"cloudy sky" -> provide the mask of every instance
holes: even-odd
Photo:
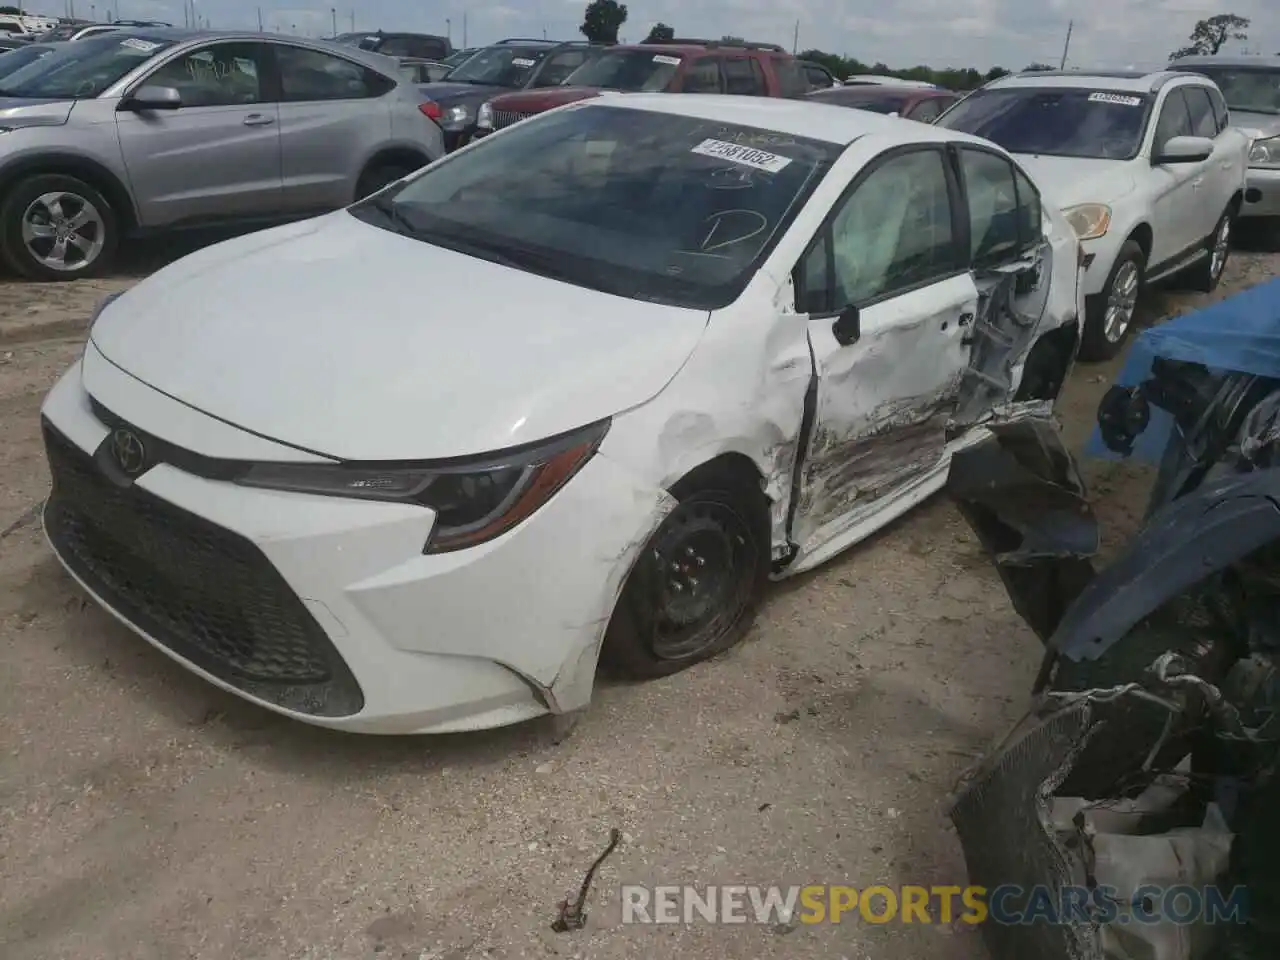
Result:
[[[1159,65],[1170,51],[1182,45],[1197,20],[1226,10],[1254,20],[1246,44],[1231,43],[1229,51],[1280,53],[1280,18],[1264,16],[1264,6],[1274,6],[1276,0],[1047,0],[697,0],[630,0],[622,40],[639,41],[658,20],[672,25],[680,36],[717,37],[728,34],[790,46],[798,19],[800,49],[814,47],[896,67],[916,65],[1020,68],[1035,61],[1056,63],[1060,59],[1069,21],[1075,19],[1068,62],[1082,67]],[[512,36],[577,39],[585,0],[427,0],[326,0],[340,6],[309,6],[294,0],[186,0],[36,0],[31,12],[65,14],[73,1],[77,16],[159,19],[182,25],[192,7],[215,26],[256,27],[260,10],[266,28],[315,35],[331,35],[335,19],[339,30],[396,29],[452,34],[455,45],[462,45],[465,19],[467,44],[474,45]]]

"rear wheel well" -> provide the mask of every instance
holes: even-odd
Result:
[[[375,169],[388,166],[402,167],[410,169],[416,169],[429,163],[430,159],[424,153],[408,147],[396,147],[382,150],[368,160],[361,172],[361,177]]]
[[[5,170],[3,187],[0,191],[0,203],[7,197],[17,184],[34,175],[61,175],[74,177],[86,183],[103,195],[112,206],[123,233],[130,233],[139,225],[130,192],[116,176],[96,162],[84,158],[54,155],[33,158],[16,167]]]

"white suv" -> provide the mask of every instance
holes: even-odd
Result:
[[[1206,77],[1169,71],[1154,73],[1123,72],[1088,74],[1072,71],[1021,74],[996,80],[956,104],[937,121],[939,125],[985,137],[1012,152],[1050,196],[1058,202],[1081,239],[1085,254],[1086,321],[1079,355],[1086,360],[1106,360],[1119,352],[1131,323],[1138,293],[1146,284],[1183,274],[1193,287],[1207,291],[1217,285],[1228,256],[1231,223],[1243,203],[1249,151],[1249,136],[1229,126],[1225,102],[1218,88]]]

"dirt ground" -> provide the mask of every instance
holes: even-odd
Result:
[[[940,498],[829,566],[774,589],[750,638],[729,656],[660,682],[603,687],[572,738],[556,747],[536,726],[434,739],[372,739],[337,735],[292,723],[231,698],[189,675],[85,600],[50,554],[32,517],[48,486],[36,416],[42,395],[79,352],[89,309],[100,296],[134,281],[118,279],[43,286],[0,282],[0,532],[0,748],[0,955],[9,960],[156,958],[473,960],[522,957],[615,960],[661,955],[752,960],[978,960],[986,956],[976,930],[956,925],[634,926],[621,924],[617,888],[624,883],[964,883],[964,868],[943,804],[957,776],[1020,712],[1040,654],[1037,642],[1011,611],[996,577],[953,508]],[[1086,466],[1111,542],[1131,530],[1146,493],[1145,471],[1128,464]],[[624,830],[623,843],[601,869],[584,931],[553,934],[556,903],[574,889],[614,827]],[[1115,365],[1077,368],[1060,409],[1073,444],[1082,444]],[[1280,255],[1236,253],[1218,297],[1280,273]],[[1147,320],[1189,309],[1203,297],[1155,296]]]

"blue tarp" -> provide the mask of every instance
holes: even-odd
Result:
[[[1200,363],[1216,371],[1233,371],[1280,379],[1280,278],[1257,286],[1200,310],[1177,317],[1143,331],[1132,345],[1126,362],[1114,383],[1121,386],[1133,386],[1149,378],[1154,359],[1159,358]],[[1173,420],[1166,412],[1153,408],[1149,426],[1135,443],[1132,457],[1157,463],[1164,452]],[[1106,449],[1096,425],[1084,450],[1087,455],[1114,460],[1125,458]]]

